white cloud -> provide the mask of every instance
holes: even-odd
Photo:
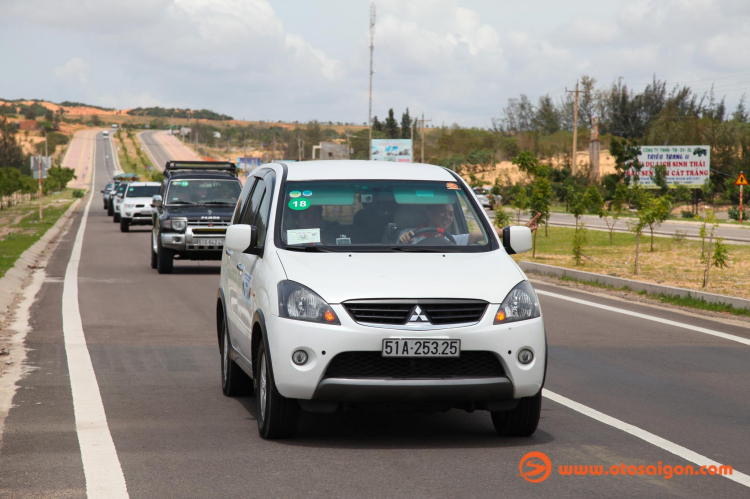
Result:
[[[60,50],[52,65],[62,91],[78,91],[101,104],[126,107],[153,105],[208,107],[240,117],[266,119],[308,119],[365,121],[367,110],[369,39],[366,1],[351,10],[353,17],[318,17],[322,0],[302,0],[292,12],[309,20],[296,34],[287,27],[291,23],[275,12],[273,0],[0,0],[0,32],[17,27],[44,37],[46,46],[76,42],[76,50]],[[375,44],[374,113],[380,117],[392,106],[397,113],[408,105],[414,115],[423,110],[440,123],[487,124],[509,98],[525,93],[533,100],[548,92],[557,100],[584,71],[605,85],[622,75],[626,82],[647,82],[653,75],[671,82],[719,76],[748,67],[750,56],[744,48],[750,43],[750,0],[620,0],[617,7],[588,8],[596,4],[586,0],[572,8],[552,0],[510,5],[474,0],[379,0]],[[9,80],[23,95],[29,86]],[[17,67],[14,74],[30,73],[33,68]]]
[[[86,62],[79,58],[72,58],[63,66],[54,68],[54,73],[57,78],[67,82],[78,82],[82,84],[88,84],[87,76],[90,66]]]

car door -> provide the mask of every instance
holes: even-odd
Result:
[[[262,262],[262,251],[260,255],[244,253],[240,255],[239,269],[241,276],[242,303],[240,316],[241,326],[246,336],[246,342],[244,354],[248,359],[252,359],[251,343],[252,333],[252,319],[261,301],[267,302],[265,295],[267,271]],[[269,215],[275,174],[271,172],[258,181],[242,223],[255,226],[257,230],[257,248],[264,248],[269,220]]]
[[[249,255],[234,251],[230,257],[230,265],[226,272],[233,277],[230,286],[231,298],[234,302],[233,332],[239,333],[233,339],[239,351],[249,359],[251,350],[250,346],[252,333],[250,320],[252,316],[249,311],[252,299],[249,289],[253,278],[251,273],[251,269],[247,264],[244,257]],[[260,205],[265,192],[265,184],[263,179],[257,179],[241,216],[241,224],[251,225]]]

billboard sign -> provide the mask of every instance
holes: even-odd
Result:
[[[49,170],[52,164],[51,157],[47,156],[30,156],[30,167],[32,171],[39,171],[39,164],[41,160],[41,166],[43,170]]]
[[[711,146],[699,145],[696,146],[641,146],[638,158],[643,167],[638,175],[640,186],[647,188],[660,188],[653,182],[653,177],[656,166],[665,165],[667,174],[667,184],[671,189],[681,185],[690,188],[701,188],[709,177],[710,173]],[[631,177],[637,174],[632,167],[625,173]]]
[[[35,179],[39,179],[39,174],[41,173],[37,170],[35,170],[31,173],[33,173],[33,178]],[[41,171],[42,177],[40,178],[44,179],[48,177],[48,170],[43,170]]]
[[[412,140],[408,139],[372,139],[372,160],[412,163]]]

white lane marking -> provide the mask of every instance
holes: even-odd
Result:
[[[90,207],[94,196],[95,169],[96,163],[94,158],[90,195],[77,233],[72,252],[66,271],[62,301],[63,330],[76,424],[88,498],[129,498],[123,473],[109,429],[104,408],[83,330],[78,297],[78,273],[85,228]]]
[[[535,290],[537,294],[556,298],[588,306],[626,315],[686,329],[718,337],[750,346],[750,339],[713,330],[649,315],[584,300],[542,290]]]
[[[551,400],[600,422],[623,431],[699,466],[715,466],[719,467],[723,465],[711,459],[649,432],[602,413],[584,405],[543,388],[543,396]],[[732,475],[720,475],[747,487],[750,487],[750,476],[740,472],[733,468]]]

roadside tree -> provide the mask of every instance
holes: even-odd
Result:
[[[534,217],[538,212],[540,215],[540,219],[544,221],[545,225],[545,237],[547,237],[547,227],[550,214],[550,210],[552,198],[552,191],[551,184],[547,176],[537,176],[532,190],[532,194],[528,204],[530,217]],[[534,231],[532,256],[535,257],[536,245],[536,239],[538,230]]]
[[[526,187],[517,183],[516,188],[516,192],[513,201],[512,206],[516,209],[517,213],[517,224],[520,225],[520,217],[521,213],[528,208],[529,201],[526,192]]]

